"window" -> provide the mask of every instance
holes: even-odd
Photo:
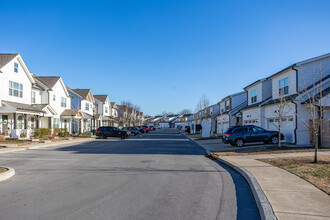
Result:
[[[53,118],[53,128],[59,128],[59,119],[57,118]]]
[[[289,80],[287,76],[286,78],[279,80],[279,95],[287,95],[289,92]]]
[[[23,117],[22,116],[18,116],[17,123],[17,128],[19,129],[23,129]]]
[[[33,117],[31,117],[30,120],[31,129],[34,129],[35,127],[35,118]]]
[[[57,96],[53,95],[53,101],[56,101],[56,97]]]
[[[108,107],[106,105],[105,109],[105,113],[108,113]]]
[[[247,128],[238,128],[233,131],[236,133],[240,133],[247,132]]]
[[[251,103],[253,103],[257,102],[257,90],[255,89],[251,91]]]
[[[61,107],[66,107],[66,98],[62,97],[61,98]]]
[[[31,100],[32,104],[35,104],[36,102],[36,92],[34,91],[32,91],[31,96]]]
[[[226,110],[229,110],[230,106],[230,100],[228,100],[230,99],[226,100],[225,105],[226,103]]]
[[[85,103],[85,110],[88,111],[89,111],[89,104],[87,103]]]
[[[16,63],[14,63],[14,72],[18,73],[18,64]]]
[[[253,131],[256,132],[260,133],[265,132],[265,130],[259,127],[253,127]]]
[[[23,96],[23,86],[22,84],[10,81],[9,82],[9,95],[12,96],[18,97],[22,98]]]

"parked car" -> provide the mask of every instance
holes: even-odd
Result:
[[[270,143],[274,144],[278,144],[279,140],[279,132],[275,131],[268,131],[262,128],[256,126],[250,125],[246,126],[234,126],[227,129],[224,134],[222,139],[224,144],[228,144],[228,143],[234,146],[243,147],[245,143],[258,142]],[[284,136],[285,135],[281,134],[281,140],[284,140]]]
[[[200,124],[196,124],[196,131],[198,131],[202,130],[202,126]]]
[[[141,126],[138,126],[137,128],[140,132],[141,133],[147,133],[150,131],[148,129]]]
[[[190,133],[191,129],[190,131],[190,126],[185,126],[185,132]]]
[[[146,131],[147,134],[150,130],[148,127],[149,126],[142,126],[142,129],[143,127]]]
[[[132,136],[133,135],[135,136],[141,133],[140,132],[139,130],[138,130],[134,127],[125,127],[124,131],[125,130],[126,130],[130,132]]]
[[[96,130],[96,136],[98,136],[100,138],[105,139],[109,137],[121,137],[121,139],[127,139],[129,135],[130,134],[126,131],[120,129],[116,127],[104,126],[100,127]]]

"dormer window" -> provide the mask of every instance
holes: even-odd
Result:
[[[106,105],[105,109],[105,113],[108,113],[108,107]]]
[[[226,99],[225,106],[227,112],[230,108],[230,99],[228,99],[227,101]]]
[[[57,96],[53,95],[53,101],[56,101],[56,97]]]
[[[18,73],[18,63],[14,63],[14,72]]]
[[[86,103],[85,106],[85,110],[88,111],[89,111],[89,103]]]
[[[279,80],[279,95],[287,95],[289,92],[289,80],[287,76],[286,78]]]
[[[253,103],[257,102],[257,90],[255,89],[251,91],[251,103]]]

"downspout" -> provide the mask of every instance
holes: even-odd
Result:
[[[291,101],[295,106],[295,122],[294,137],[294,145],[296,145],[297,141],[297,114],[298,116],[297,107],[297,103],[292,100]],[[298,71],[299,70],[295,69],[295,65],[293,65],[292,68],[296,73],[296,93],[298,93]]]

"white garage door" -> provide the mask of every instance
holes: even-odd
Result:
[[[285,138],[284,142],[293,143],[294,141],[294,131],[295,127],[292,115],[288,117],[283,117],[282,119],[281,128],[281,132],[284,134]],[[278,131],[278,119],[276,118],[271,118],[267,120],[267,129],[271,131]]]
[[[209,120],[205,120],[203,121],[202,122],[202,137],[210,137],[210,132],[211,124]]]

